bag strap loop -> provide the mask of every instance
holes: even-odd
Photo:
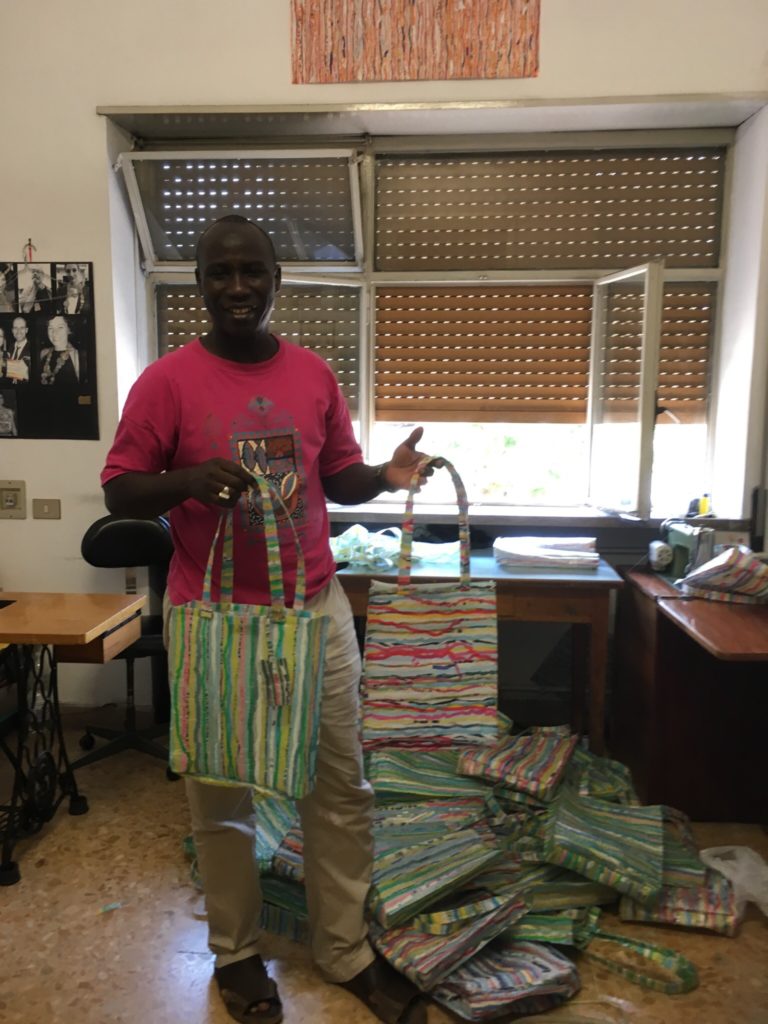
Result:
[[[670,995],[686,993],[696,988],[699,982],[697,968],[683,955],[671,949],[603,931],[594,922],[577,936],[576,944],[584,956],[611,971],[642,987],[656,990]],[[670,976],[666,978],[661,977],[661,972],[653,973],[632,966],[623,959],[615,959],[595,952],[591,947],[593,941],[614,943],[624,950],[656,966]]]
[[[410,583],[412,560],[412,551],[414,520],[414,498],[423,469],[431,464],[435,464],[436,468],[442,466],[448,470],[453,481],[457,496],[460,552],[460,587],[467,588],[470,583],[470,537],[468,499],[465,487],[459,475],[452,464],[441,456],[426,456],[419,462],[411,478],[402,527],[401,545],[398,566],[398,588],[401,593]]]
[[[283,579],[282,560],[277,522],[277,510],[282,511],[293,534],[297,556],[294,610],[303,611],[306,592],[305,559],[294,523],[280,495],[264,476],[253,474],[254,484],[251,490],[258,490],[261,498],[261,510],[263,517],[272,610],[273,616],[282,617],[285,611],[285,595]],[[202,600],[208,604],[212,600],[213,568],[215,551],[223,534],[220,582],[220,599],[222,603],[232,604],[234,591],[233,526],[234,508],[222,514],[219,519],[210,549],[204,578]],[[252,501],[250,490],[245,502],[250,506]]]

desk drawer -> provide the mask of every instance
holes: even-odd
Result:
[[[54,649],[57,660],[63,663],[105,663],[114,658],[141,636],[141,617],[138,612],[135,616],[87,644],[79,645],[55,645]]]

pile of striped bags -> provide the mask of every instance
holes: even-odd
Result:
[[[622,920],[661,922],[734,934],[739,920],[729,882],[700,861],[684,816],[668,807],[639,805],[626,767],[586,752],[566,727],[537,728],[515,736],[502,718],[499,740],[493,746],[430,750],[376,749],[367,753],[367,773],[376,793],[374,874],[368,902],[371,941],[381,954],[433,999],[465,1019],[481,1022],[498,1016],[537,1013],[559,1004],[579,991],[579,976],[572,958],[575,951],[639,983],[668,993],[686,992],[697,985],[696,969],[678,953],[599,930],[600,907],[617,903]],[[263,923],[266,930],[301,941],[307,940],[307,914],[303,886],[303,838],[293,803],[276,797],[258,801],[258,851],[265,900]]]

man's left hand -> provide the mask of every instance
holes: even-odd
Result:
[[[411,479],[420,462],[429,457],[426,453],[417,451],[416,446],[423,436],[423,427],[416,427],[407,439],[396,448],[391,459],[386,465],[382,473],[383,480],[392,489],[406,489],[410,487]],[[442,460],[438,459],[434,462],[421,468],[418,484],[415,490],[418,492],[426,481],[433,473],[435,468],[443,465]]]

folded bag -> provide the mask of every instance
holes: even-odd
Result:
[[[523,915],[527,909],[523,900],[509,900],[465,922],[445,935],[422,931],[413,923],[382,930],[376,921],[371,923],[369,934],[374,947],[394,968],[407,976],[421,991],[428,992],[447,978],[454,970],[467,962]]]
[[[511,939],[507,934],[489,944],[480,952],[444,978],[431,993],[432,998],[458,1016],[471,1021],[484,1021],[511,1014],[534,1013],[542,1012],[572,997],[580,988],[578,971],[572,962],[552,947],[535,942]]]
[[[387,747],[430,749],[492,743],[499,735],[497,711],[498,667],[497,611],[494,581],[471,581],[468,504],[464,487],[454,467],[447,460],[425,459],[413,475],[406,504],[396,584],[371,581],[365,640],[363,691],[363,743],[365,750]],[[413,530],[413,501],[422,467],[437,461],[449,471],[456,489],[459,511],[460,581],[414,584],[410,580]]]
[[[261,498],[271,597],[271,605],[259,606],[234,603],[233,511],[220,518],[210,549],[201,600],[173,607],[170,616],[169,668],[171,696],[170,767],[174,772],[217,782],[249,785],[263,791],[301,799],[314,786],[328,618],[304,609],[305,573],[303,553],[294,529],[297,557],[296,582],[293,608],[286,608],[276,513],[282,501],[263,477],[254,476],[254,485]],[[212,602],[214,555],[222,537],[220,601]]]
[[[687,595],[729,603],[768,604],[768,566],[753,555],[750,549],[743,547],[732,547],[723,551],[712,559],[687,574],[682,581],[682,592]]]
[[[568,727],[536,727],[517,736],[504,736],[489,748],[468,748],[459,755],[458,770],[464,775],[479,776],[533,796],[544,802],[551,800],[561,782],[578,741],[578,736],[571,735]]]

